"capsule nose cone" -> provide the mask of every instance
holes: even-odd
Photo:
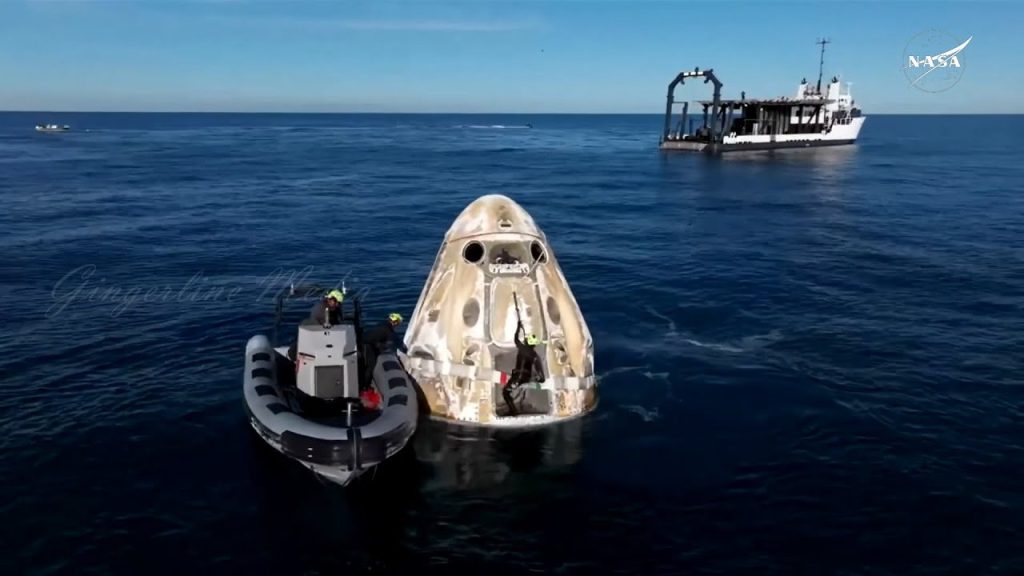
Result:
[[[497,193],[480,197],[465,208],[455,220],[446,235],[448,241],[457,240],[471,236],[506,233],[531,235],[543,238],[542,234],[532,217],[517,203],[509,197]]]

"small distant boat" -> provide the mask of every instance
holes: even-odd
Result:
[[[34,127],[37,132],[64,132],[70,130],[70,125],[44,124],[39,124]]]

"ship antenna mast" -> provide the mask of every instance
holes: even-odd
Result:
[[[821,52],[819,68],[819,75],[817,83],[817,90],[820,95],[821,92],[821,82],[823,70],[824,55],[825,49],[825,45],[831,42],[826,38],[821,38],[815,43],[821,45]]]

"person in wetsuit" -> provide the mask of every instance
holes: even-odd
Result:
[[[308,317],[303,320],[302,324],[315,324],[319,326],[323,326],[327,324],[334,325],[340,323],[343,319],[343,313],[341,304],[344,300],[344,294],[339,290],[335,289],[327,293],[322,299],[317,301],[313,306]],[[296,358],[297,346],[297,341],[291,344],[288,353],[288,357],[294,362]]]
[[[396,328],[403,322],[403,317],[397,313],[391,313],[387,320],[367,332],[363,338],[363,342],[365,351],[366,369],[371,378],[375,367],[377,359],[380,353],[394,346],[400,349],[404,349],[404,345],[396,339]]]
[[[512,394],[520,385],[530,381],[541,382],[545,380],[544,371],[541,361],[535,347],[539,342],[538,337],[534,334],[525,335],[525,341],[520,337],[520,333],[525,331],[520,323],[514,338],[517,349],[516,363],[510,378],[502,390],[502,394],[512,416],[518,415],[518,410],[515,406]]]
[[[328,324],[328,319],[330,325],[335,325],[339,323],[343,320],[343,314],[341,305],[344,300],[344,296],[341,291],[336,289],[330,291],[323,299],[319,301],[312,307],[308,321],[313,322],[319,325],[324,325]]]
[[[518,260],[511,255],[506,248],[502,248],[501,252],[497,256],[494,261],[494,263],[499,264],[513,264],[518,263]]]

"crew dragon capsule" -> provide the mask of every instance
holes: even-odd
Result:
[[[402,359],[410,375],[416,380],[434,417],[488,426],[534,426],[580,416],[593,409],[597,401],[592,338],[581,311],[547,241],[531,216],[518,204],[504,195],[484,195],[467,206],[448,229],[408,325],[404,340],[407,350]],[[510,390],[508,401],[503,393],[512,375],[517,360],[516,332],[521,342],[535,334],[541,374],[535,368],[532,380]]]

